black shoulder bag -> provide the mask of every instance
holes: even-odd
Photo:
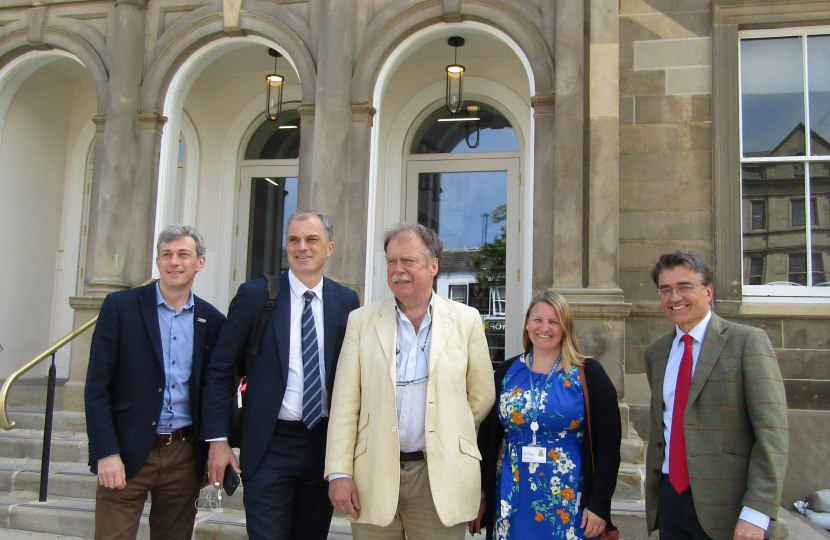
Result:
[[[239,364],[237,374],[235,378],[237,393],[234,397],[232,419],[228,442],[231,447],[239,448],[241,441],[242,421],[247,385],[247,375],[250,371],[251,364],[259,352],[262,339],[268,320],[275,306],[275,301],[280,289],[280,280],[278,275],[263,275],[267,280],[268,298],[265,304],[257,327],[253,337],[253,342],[249,353],[244,362]]]

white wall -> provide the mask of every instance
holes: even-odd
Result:
[[[60,59],[38,70],[24,82],[10,104],[5,120],[0,147],[0,254],[0,344],[0,377],[4,377],[45,349],[52,341],[50,331],[52,324],[54,297],[56,285],[64,272],[77,272],[78,253],[64,253],[61,225],[68,170],[68,151],[76,146],[80,131],[95,113],[95,96],[92,84],[83,67],[72,60]],[[45,363],[41,369],[29,373],[35,376],[45,374]],[[81,231],[66,231],[67,235],[78,235]]]

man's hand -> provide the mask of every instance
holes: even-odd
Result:
[[[360,508],[357,490],[353,478],[344,478],[333,479],[329,484],[329,497],[334,507],[335,511],[345,515],[349,515],[358,520],[358,512]]]
[[[221,489],[225,470],[229,463],[238,475],[242,472],[235,455],[232,450],[227,441],[211,441],[207,462],[207,469],[208,479],[217,490]]]
[[[477,534],[481,534],[481,522],[485,509],[486,505],[484,497],[482,497],[478,514],[475,520],[468,522],[468,529],[471,536]]]
[[[126,486],[125,467],[119,455],[114,455],[98,460],[98,480],[100,485],[109,489],[116,489],[123,490]]]
[[[586,508],[583,511],[580,528],[584,529],[583,537],[592,538],[596,537],[605,530],[606,521],[595,514]]]
[[[763,540],[765,532],[765,530],[739,518],[736,526],[734,536],[734,540]]]

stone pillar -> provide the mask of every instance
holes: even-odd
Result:
[[[93,326],[72,341],[70,357],[69,377],[64,387],[63,410],[84,412],[84,390],[88,364],[91,340],[95,327]],[[93,318],[98,316],[104,297],[70,297],[69,302],[74,311],[74,325],[76,329]]]
[[[642,499],[644,495],[644,443],[629,422],[629,406],[625,402],[625,325],[631,307],[619,285],[619,5],[617,0],[591,0],[587,13],[588,20],[587,53],[587,137],[585,141],[587,159],[586,220],[586,252],[584,289],[573,296],[576,311],[586,318],[581,327],[585,348],[593,352],[603,365],[617,389],[623,429],[622,458],[615,499]]]
[[[553,285],[553,280],[557,267],[557,256],[562,250],[555,250],[553,246],[567,245],[569,238],[559,238],[557,199],[557,181],[560,177],[556,174],[557,156],[555,125],[555,95],[535,95],[531,98],[534,120],[534,135],[533,234],[532,247],[533,251],[532,288],[534,292],[545,290]]]
[[[376,110],[370,104],[352,104],[350,177],[352,189],[345,195],[344,201],[350,212],[349,218],[340,238],[349,240],[349,248],[345,256],[345,266],[348,273],[354,277],[349,284],[358,294],[362,302],[365,294],[364,287],[367,242],[368,212],[368,191],[371,154],[370,154],[373,119]]]
[[[550,277],[552,286],[574,288],[583,286],[584,232],[584,214],[583,209],[584,187],[584,124],[585,112],[584,49],[584,0],[557,0],[555,15],[555,55],[556,77],[555,86],[556,98],[555,109],[556,123],[555,128],[557,145],[555,151],[553,201],[551,206],[542,209],[536,202],[534,214],[553,210],[553,271]]]
[[[330,278],[351,287],[363,286],[365,258],[360,260],[359,267],[351,267],[349,262],[354,260],[353,250],[365,251],[365,196],[367,179],[351,177],[350,159],[351,149],[352,115],[348,81],[352,79],[353,59],[354,3],[340,0],[323,0],[320,17],[320,36],[314,126],[315,161],[313,166],[310,199],[311,208],[322,212],[330,218],[335,228],[335,251],[328,260],[325,271]]]
[[[591,0],[589,60],[590,64],[589,107],[589,146],[588,239],[589,252],[588,267],[588,287],[601,288],[613,289],[622,295],[619,285],[619,257],[619,33],[618,0]]]
[[[91,199],[90,220],[85,273],[86,296],[69,298],[75,312],[74,323],[75,329],[97,315],[105,294],[141,284],[150,277],[153,254],[153,238],[161,130],[165,119],[155,112],[140,112],[139,95],[143,77],[146,30],[146,3],[142,0],[120,0],[116,2],[112,35],[108,36],[110,67],[106,116],[93,119],[98,127]],[[64,391],[64,410],[83,410],[83,394],[92,333],[91,329],[73,342],[70,360],[70,375]]]
[[[143,71],[146,25],[146,5],[142,0],[125,1],[116,2],[113,35],[107,41],[111,44],[110,71],[101,176],[91,207],[87,261],[86,282],[88,294],[101,296],[142,282],[149,275],[151,258],[152,232],[155,192],[148,197],[146,191],[153,187],[138,181],[137,174],[139,159],[138,135],[139,131],[139,97]],[[148,201],[153,201],[152,208],[147,207]],[[148,230],[148,212],[151,216]]]
[[[297,205],[297,209],[305,209],[311,207],[312,178],[313,164],[314,130],[315,105],[304,105],[297,108],[300,118],[300,144],[298,182]]]

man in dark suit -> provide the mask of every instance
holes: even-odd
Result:
[[[248,536],[253,539],[326,539],[333,511],[328,496],[328,485],[323,476],[329,408],[337,361],[343,341],[349,313],[360,306],[356,292],[323,277],[324,264],[334,249],[332,226],[328,219],[314,211],[297,211],[289,219],[285,230],[289,270],[280,276],[280,290],[264,331],[258,354],[247,362],[247,387],[243,417],[239,465],[227,442],[231,417],[230,403],[235,399],[234,376],[238,364],[246,361],[268,298],[266,278],[255,279],[242,285],[230,305],[228,319],[206,372],[206,389],[201,437],[210,442],[208,469],[210,480],[219,488],[227,464],[242,474]]]
[[[151,537],[190,540],[196,513],[195,505],[205,473],[206,445],[198,443],[200,404],[205,368],[225,318],[211,305],[192,294],[191,289],[196,274],[205,264],[205,246],[199,233],[189,226],[176,225],[165,228],[158,237],[156,262],[161,275],[157,282],[143,287],[111,293],[104,301],[92,339],[85,391],[85,405],[91,470],[98,475],[95,539],[135,539],[148,492],[153,493],[150,520]]]
[[[647,463],[646,508],[649,533],[659,527],[661,540],[737,540],[762,539],[767,529],[772,539],[778,537],[776,523],[787,458],[788,444],[786,396],[778,364],[769,339],[763,330],[726,321],[711,311],[713,293],[712,272],[704,259],[695,252],[679,251],[660,257],[652,272],[664,312],[676,328],[650,345],[645,352],[645,365],[652,392],[651,409],[651,427]]]

